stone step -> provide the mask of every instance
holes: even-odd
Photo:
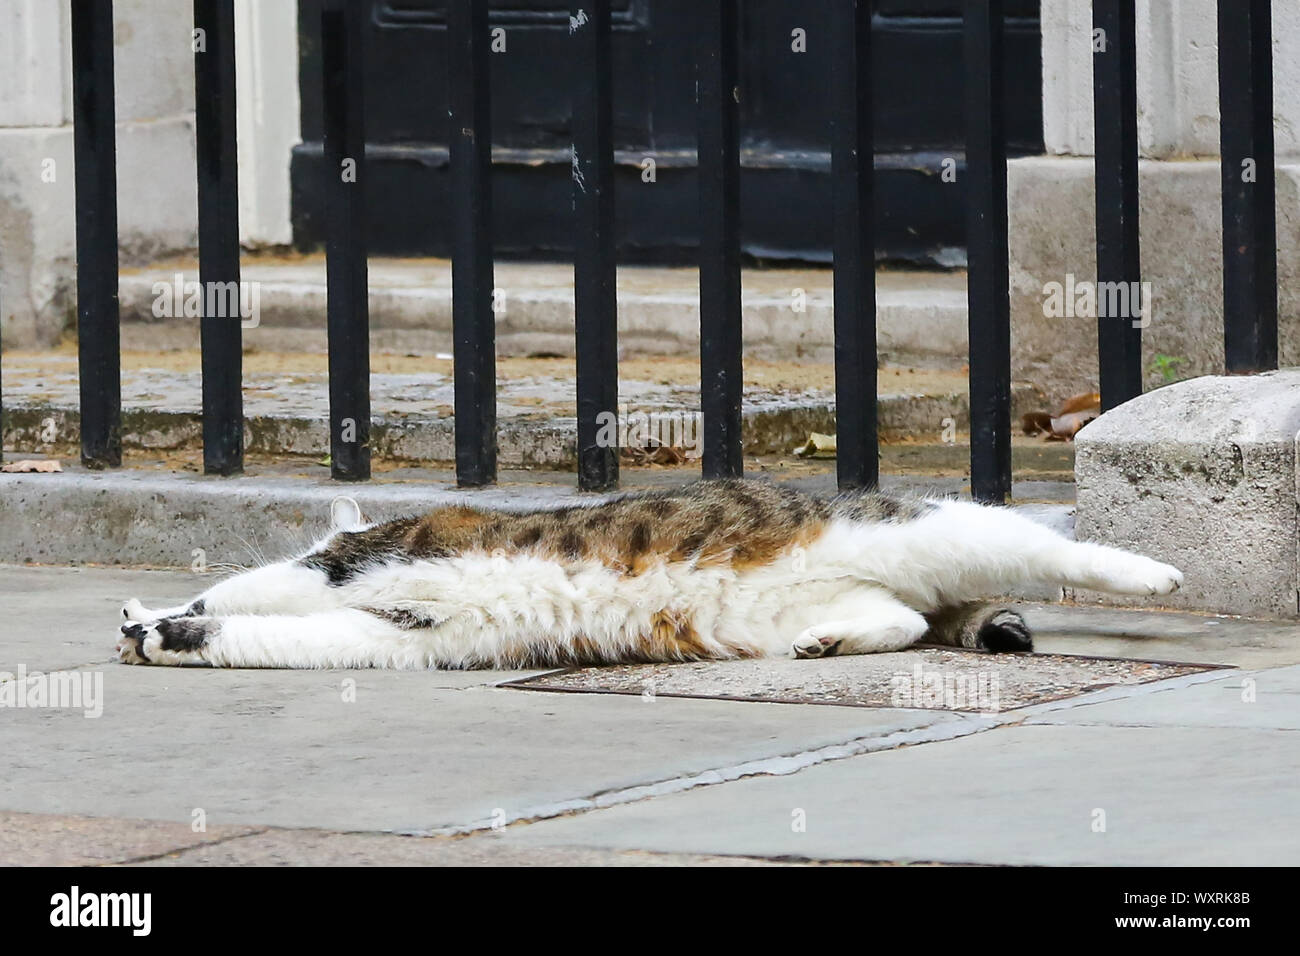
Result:
[[[962,366],[967,353],[967,313],[964,272],[880,270],[877,274],[877,319],[880,356],[884,363],[938,368]],[[832,278],[829,268],[749,269],[743,272],[744,342],[747,357],[775,360],[806,359],[819,362],[833,361]],[[445,259],[372,259],[369,263],[371,349],[416,354],[434,354],[451,351],[451,266]],[[287,257],[247,256],[241,264],[242,277],[256,297],[257,326],[244,328],[244,345],[263,351],[317,351],[325,348],[326,285],[323,255]],[[499,355],[573,354],[573,269],[569,264],[499,262],[494,269],[498,297],[497,344]],[[699,346],[698,275],[694,268],[625,266],[618,271],[619,331],[623,355],[696,354]],[[122,271],[119,287],[125,349],[196,348],[198,343],[198,321],[183,314],[187,283],[197,282],[197,263],[180,259]]]
[[[371,380],[373,422],[371,444],[375,458],[409,462],[442,462],[454,460],[453,363],[441,358],[375,355]],[[254,454],[319,456],[328,453],[328,379],[321,354],[251,353],[244,356],[245,444]],[[503,467],[574,467],[576,430],[572,359],[505,359],[498,363],[499,458]],[[125,448],[162,451],[198,448],[201,442],[199,354],[191,351],[123,352],[123,440]],[[834,433],[833,368],[815,363],[775,363],[753,360],[746,367],[743,436],[747,455],[787,455],[812,432]],[[76,354],[66,349],[55,352],[14,352],[6,356],[4,444],[8,448],[33,452],[77,443],[78,395]],[[699,448],[699,366],[694,360],[654,357],[621,362],[619,419],[633,439],[648,432],[690,452]],[[954,444],[969,426],[965,375],[961,372],[889,367],[880,370],[879,408],[882,439]],[[1041,396],[1031,386],[1017,385],[1012,392],[1016,416],[1041,404]]]

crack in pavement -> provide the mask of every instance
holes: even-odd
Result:
[[[270,832],[274,828],[264,827],[252,831],[181,845],[160,852],[106,862],[100,865],[109,866],[122,866],[149,862],[165,858],[174,854],[181,855],[188,852],[257,836]]]
[[[988,716],[956,714],[954,719],[878,737],[870,736],[800,752],[761,759],[609,791],[599,791],[589,796],[528,808],[503,819],[481,820],[465,824],[447,824],[426,828],[389,831],[402,836],[461,836],[587,812],[731,782],[747,777],[789,775],[820,764],[878,752],[962,738],[998,728],[1022,725],[1026,720],[1040,714],[1114,700],[1125,699],[1222,679],[1227,668],[1142,684],[1117,685],[1062,700],[1017,708],[1015,712]]]

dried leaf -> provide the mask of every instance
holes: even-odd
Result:
[[[0,465],[0,472],[11,473],[52,473],[63,472],[60,462],[56,460],[37,460],[25,459]]]

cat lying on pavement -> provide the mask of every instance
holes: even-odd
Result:
[[[125,604],[117,654],[124,663],[296,668],[474,668],[766,657],[808,658],[898,650],[923,641],[995,651],[1031,650],[1031,635],[1018,613],[982,601],[1027,585],[1059,585],[1132,595],[1168,595],[1182,584],[1182,574],[1171,565],[1102,545],[1074,542],[1010,510],[947,499],[907,499],[871,492],[850,492],[827,501],[775,483],[737,479],[699,482],[673,490],[625,495],[595,504],[519,513],[452,505],[418,516],[369,525],[349,497],[334,500],[331,532],[304,555],[230,576],[184,606],[152,611],[134,599]]]

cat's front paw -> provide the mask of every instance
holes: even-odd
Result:
[[[1142,556],[1129,554],[1121,561],[1100,568],[1101,589],[1118,594],[1145,596],[1167,595],[1176,591],[1183,585],[1184,575],[1176,567]]]
[[[148,623],[126,622],[121,627],[121,637],[116,646],[119,659],[124,663],[174,665],[204,662],[203,650],[210,638],[216,634],[219,626],[215,619],[191,617],[173,617]]]
[[[128,623],[121,625],[121,635],[115,647],[118,658],[121,662],[129,664],[146,664],[151,663],[144,649],[145,640],[149,632],[140,624],[132,622],[128,618]]]
[[[1152,595],[1167,595],[1180,589],[1184,581],[1183,573],[1177,567],[1159,562],[1152,561],[1153,568],[1143,577],[1148,589],[1148,593]]]

